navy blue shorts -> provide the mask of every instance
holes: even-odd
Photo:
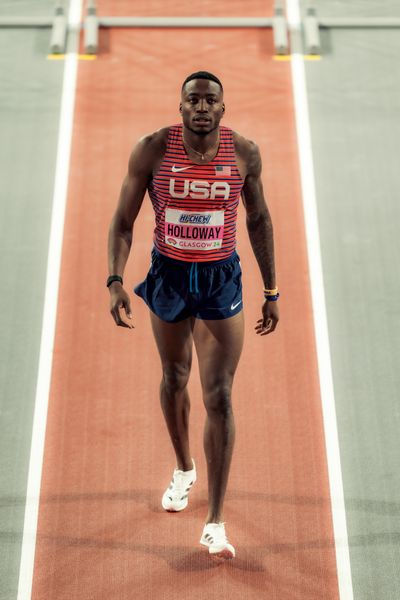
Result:
[[[177,322],[192,316],[201,319],[212,320],[225,319],[233,316],[242,310],[242,289],[240,259],[235,251],[227,260],[207,262],[188,262],[175,260],[161,254],[153,248],[151,258],[151,267],[146,279],[134,288],[134,292],[144,300],[151,310],[161,319],[168,322]]]

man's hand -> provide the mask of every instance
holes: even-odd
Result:
[[[273,332],[275,329],[279,320],[279,310],[277,301],[268,301],[267,299],[263,305],[262,310],[263,318],[258,320],[255,329],[257,334],[266,335]]]
[[[128,295],[119,282],[113,282],[110,287],[110,310],[111,314],[117,325],[123,327],[132,329],[134,327],[132,323],[128,323],[121,318],[120,312],[120,308],[124,308],[126,315],[128,319],[132,319],[132,316],[130,304],[130,300]]]

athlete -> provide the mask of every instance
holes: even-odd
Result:
[[[238,204],[241,196],[245,207],[248,234],[263,279],[265,300],[254,331],[262,337],[274,331],[279,318],[278,295],[275,278],[273,232],[270,215],[264,198],[261,177],[261,158],[257,145],[219,123],[225,112],[222,84],[216,76],[205,71],[190,74],[183,83],[179,108],[183,122],[159,130],[141,139],[133,150],[109,233],[109,277],[107,282],[110,292],[111,313],[118,327],[133,328],[130,298],[123,286],[123,275],[132,242],[133,226],[147,190],[156,214],[151,264],[147,278],[134,289],[149,307],[152,327],[162,366],[160,393],[161,405],[176,457],[176,465],[171,482],[162,497],[162,507],[168,511],[180,511],[186,508],[190,489],[196,480],[196,467],[190,451],[188,430],[190,403],[187,388],[191,367],[193,342],[197,352],[206,418],[204,434],[204,447],[207,464],[209,501],[207,515],[200,543],[208,548],[210,554],[224,558],[235,557],[235,549],[227,539],[223,517],[223,506],[234,443],[235,429],[231,398],[232,383],[242,349],[244,328],[240,261],[236,249],[236,225]]]

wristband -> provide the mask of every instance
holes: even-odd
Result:
[[[280,296],[279,291],[277,294],[271,295],[264,295],[265,300],[268,301],[276,301],[278,300]]]
[[[267,296],[272,296],[277,294],[278,292],[278,288],[276,287],[272,289],[270,289],[264,288],[264,295]]]
[[[123,284],[123,280],[121,276],[117,275],[110,275],[107,280],[107,282],[106,284],[108,288],[113,282],[117,281],[121,283],[122,286]]]

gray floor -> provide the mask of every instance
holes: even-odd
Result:
[[[39,17],[44,16],[46,17],[54,13],[55,4],[55,0],[1,0],[0,7],[0,16],[5,16],[9,17],[14,16],[32,16]],[[65,5],[69,4],[69,0],[66,0]]]
[[[357,600],[397,600],[400,596],[400,475],[399,471],[400,389],[400,280],[398,274],[400,251],[399,157],[400,153],[400,77],[399,72],[400,30],[332,30],[323,34],[323,60],[306,65],[322,252],[345,495],[354,595]],[[363,2],[318,2],[320,15],[349,16],[400,15],[400,4],[395,2]]]
[[[29,454],[41,327],[55,160],[63,67],[63,62],[46,61],[49,38],[49,30],[0,30],[0,129],[1,133],[0,162],[1,197],[0,202],[0,275],[2,286],[0,298],[0,391],[0,600],[11,600],[16,597]],[[54,6],[53,1],[19,2],[6,2],[2,1],[0,14],[47,14]]]

